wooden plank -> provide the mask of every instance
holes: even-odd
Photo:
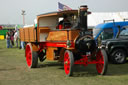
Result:
[[[36,40],[36,36],[35,38],[36,34],[36,30],[33,28],[28,28],[29,30],[29,38],[30,42],[35,42]]]
[[[28,28],[24,28],[25,40],[25,42],[29,42],[29,35],[28,32],[29,34]]]
[[[22,41],[26,40],[24,38],[24,32],[23,28],[20,28],[19,31],[19,33],[21,41]]]

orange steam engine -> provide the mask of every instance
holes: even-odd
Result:
[[[88,9],[86,5],[82,6],[81,5],[78,13],[78,10],[67,10],[58,12],[54,12],[43,14],[37,16],[37,23],[32,27],[25,27],[20,29],[20,37],[21,41],[23,41],[27,43],[26,45],[25,54],[27,64],[29,68],[36,68],[38,64],[38,57],[41,62],[43,62],[45,59],[50,60],[58,60],[64,63],[64,67],[65,73],[67,76],[71,76],[73,73],[74,68],[75,64],[78,64],[86,66],[89,64],[96,64],[96,67],[98,74],[104,75],[107,71],[107,62],[108,62],[106,53],[104,50],[97,47],[95,41],[91,35],[91,33],[87,28],[87,15],[89,14]],[[71,25],[66,28],[66,26],[61,26],[61,30],[58,25],[59,24],[57,24],[62,17],[62,16],[67,15]],[[65,24],[66,23],[62,24],[65,25]]]

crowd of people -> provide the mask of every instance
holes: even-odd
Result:
[[[19,35],[18,30],[13,30],[6,33],[6,42],[7,48],[12,48],[16,46],[17,48],[24,49],[24,42],[21,42],[19,38]]]

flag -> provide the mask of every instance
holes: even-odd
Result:
[[[71,8],[66,5],[62,4],[63,3],[58,2],[58,10],[60,11],[69,10],[73,10]]]

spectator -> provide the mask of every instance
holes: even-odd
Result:
[[[14,38],[16,45],[17,48],[18,46],[18,39],[19,41],[18,36],[18,32],[16,30],[14,34]]]
[[[12,48],[12,45],[10,43],[10,37],[11,39],[10,34],[8,31],[6,34],[6,38],[7,48],[11,48],[10,47]]]
[[[10,37],[12,46],[14,46],[14,31],[11,31],[10,33]]]
[[[24,49],[25,42],[23,41],[21,41],[21,49]]]

